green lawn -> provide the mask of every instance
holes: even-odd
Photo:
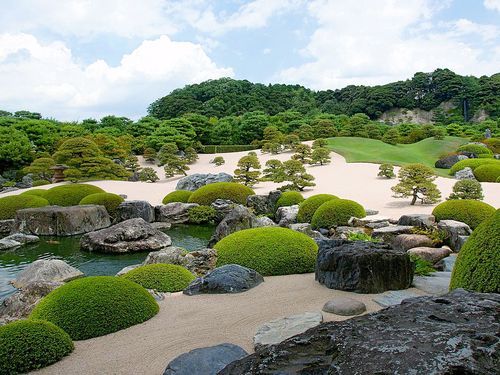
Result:
[[[455,151],[459,146],[468,142],[466,139],[457,137],[447,137],[443,140],[437,140],[429,138],[413,144],[406,144],[390,145],[378,140],[356,137],[337,137],[328,139],[328,146],[334,151],[345,157],[348,162],[389,163],[396,165],[403,165],[411,163],[421,163],[433,168],[439,175],[449,177],[448,170],[442,169],[435,169],[434,164],[440,155]]]

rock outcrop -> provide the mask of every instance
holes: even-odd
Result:
[[[465,223],[453,220],[441,220],[438,224],[438,229],[444,231],[447,235],[446,243],[448,244],[453,251],[458,252],[468,237],[472,232],[471,228]]]
[[[13,229],[14,228],[15,220],[13,219],[7,219],[5,220],[0,220],[0,234],[6,233],[10,233]]]
[[[116,221],[121,222],[130,219],[137,218],[141,218],[150,223],[155,221],[155,212],[153,206],[149,202],[140,200],[134,200],[130,201],[126,201],[122,203],[117,207],[116,214]]]
[[[178,182],[176,186],[176,190],[185,190],[194,191],[201,187],[211,183],[222,182],[230,182],[234,179],[232,176],[226,173],[222,172],[217,174],[194,174],[181,178]]]
[[[163,222],[173,224],[178,224],[187,223],[189,220],[189,210],[194,207],[198,207],[198,204],[192,203],[173,202],[165,205],[160,205],[155,207],[155,214],[157,222]]]
[[[256,220],[256,216],[248,210],[249,209],[241,205],[235,205],[233,208],[226,216],[218,225],[215,230],[213,235],[209,242],[209,246],[212,246],[222,239],[230,234],[240,230],[248,229],[252,228]]]
[[[169,246],[161,250],[149,253],[144,262],[143,263],[144,265],[151,264],[162,263],[179,265],[185,267],[193,273],[199,276],[203,276],[216,267],[217,253],[215,249],[208,248],[196,250],[189,252],[182,248],[173,246]]]
[[[17,274],[16,278],[10,282],[11,284],[18,289],[22,289],[32,282],[48,282],[63,283],[84,276],[82,272],[63,261],[58,259],[42,259],[40,260],[36,260],[23,270]]]
[[[287,206],[278,208],[276,212],[276,221],[280,227],[287,227],[292,224],[296,223],[299,209],[299,205],[293,205],[291,206]]]
[[[446,156],[440,159],[435,162],[435,168],[448,169],[449,169],[455,164],[460,161],[468,158],[467,156],[463,155],[449,155],[451,156]]]
[[[433,241],[425,235],[417,234],[401,234],[396,236],[392,242],[393,248],[397,250],[403,250],[405,251],[413,248],[420,247],[433,247]]]
[[[434,215],[424,214],[407,214],[409,215],[404,215],[400,217],[397,224],[403,226],[413,226],[423,228],[430,228],[434,226],[436,222]]]

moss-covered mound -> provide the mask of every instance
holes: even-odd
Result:
[[[333,199],[322,204],[316,211],[313,216],[311,223],[312,227],[316,229],[321,228],[325,228],[327,229],[341,225],[347,225],[350,218],[353,217],[362,218],[366,216],[366,213],[363,207],[358,203],[354,201],[345,199]]]
[[[33,311],[30,318],[50,321],[64,330],[75,340],[81,340],[104,335],[144,322],[157,314],[159,308],[153,297],[141,286],[131,281],[122,278],[111,276],[95,276],[74,280],[56,289],[43,298]]]
[[[70,336],[60,328],[50,322],[34,320],[20,320],[0,327],[0,374],[13,374],[24,373],[33,370],[40,369],[58,361],[73,351],[74,347]]]
[[[49,205],[47,199],[34,195],[14,195],[0,198],[0,220],[11,219],[15,217],[16,211],[21,209],[28,208],[43,207]]]
[[[497,210],[495,214],[481,223],[473,232],[461,249],[458,255],[452,274],[450,285],[450,290],[457,288],[462,288],[478,292],[493,293],[500,293],[500,210]]]
[[[97,193],[89,195],[83,198],[79,203],[79,205],[101,205],[105,207],[109,214],[113,215],[116,211],[117,207],[125,200],[122,197],[116,194],[103,192],[105,193]]]
[[[191,272],[182,266],[170,264],[150,264],[133,269],[122,276],[124,278],[132,281],[142,286],[147,289],[153,289],[160,292],[177,292],[186,288],[195,277]]]
[[[32,195],[40,197],[45,198],[47,191],[46,189],[32,189],[19,194],[22,195]]]
[[[310,197],[303,201],[300,205],[297,217],[297,221],[303,223],[310,223],[315,212],[322,204],[330,200],[334,199],[338,199],[338,197],[330,194],[318,194]]]
[[[482,165],[476,168],[473,173],[477,180],[481,182],[496,182],[496,181],[500,176],[500,163],[496,164],[492,164]]]
[[[314,271],[315,264],[318,248],[314,240],[304,234],[286,228],[274,227],[264,227],[244,230],[233,233],[219,241],[214,247],[218,253],[217,267],[228,264],[238,264],[255,270],[263,275],[280,275],[305,273]]]
[[[290,206],[299,204],[304,201],[304,198],[300,192],[294,191],[287,191],[282,193],[276,204],[276,208]]]
[[[482,145],[471,143],[472,144],[467,144],[459,147],[457,150],[458,151],[468,152],[476,154],[476,155],[481,154],[493,154],[493,153],[490,149],[485,146],[487,145]]]
[[[191,191],[185,190],[178,190],[172,192],[168,194],[163,198],[162,203],[165,204],[176,202],[178,202],[187,203],[192,193]]]
[[[210,223],[214,221],[217,215],[217,211],[213,207],[209,206],[196,206],[191,208],[190,208],[188,213],[189,219],[189,223],[196,224],[203,224]]]
[[[198,189],[192,193],[188,201],[190,203],[195,203],[208,206],[217,199],[224,199],[229,200],[235,203],[246,204],[247,197],[255,194],[252,189],[242,184],[230,182],[219,182],[206,185]]]
[[[497,159],[481,158],[477,158],[475,159],[468,159],[462,160],[454,164],[451,168],[449,174],[453,176],[456,172],[463,169],[467,167],[471,168],[473,171],[478,167],[482,165],[489,164],[499,164],[500,162],[500,161],[496,160]]]
[[[104,193],[105,191],[98,187],[92,185],[86,184],[69,184],[54,187],[48,190],[45,197],[51,205],[66,206],[73,206],[78,205],[83,198],[89,195],[99,193]]]
[[[454,220],[466,223],[473,229],[477,227],[481,222],[492,216],[495,212],[495,208],[490,205],[480,201],[474,200],[464,199],[462,200],[450,200],[443,202],[435,207],[432,213],[436,218],[437,221],[444,220]]]

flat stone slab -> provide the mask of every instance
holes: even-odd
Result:
[[[326,302],[322,309],[325,312],[345,316],[350,316],[357,315],[361,314],[366,311],[366,306],[363,302],[347,297],[337,297],[327,302]]]
[[[40,241],[40,239],[38,236],[25,234],[21,233],[14,233],[2,239],[5,240],[11,240],[16,241],[22,244],[25,244],[36,243]]]
[[[408,250],[408,254],[417,256],[422,259],[431,263],[434,264],[450,255],[451,249],[447,247],[438,248],[426,247],[416,247]]]
[[[387,243],[391,243],[396,236],[400,234],[410,234],[414,226],[392,225],[390,226],[374,229],[372,233],[372,237],[380,239]]]
[[[67,282],[85,275],[79,270],[73,267],[62,260],[56,259],[40,259],[42,260],[37,260],[32,263],[17,275],[15,279],[10,282],[15,287],[19,289],[23,288],[26,285],[33,282]]]
[[[373,301],[383,307],[387,307],[401,304],[402,301],[408,298],[420,297],[420,295],[412,291],[406,290],[399,290],[397,291],[389,291],[385,292],[379,296],[373,298]]]
[[[0,239],[0,250],[6,250],[18,247],[22,245],[20,242],[13,240],[3,238],[5,239]]]
[[[445,294],[449,292],[449,288],[451,276],[451,272],[435,272],[428,276],[415,276],[413,281],[413,285],[417,288],[425,292],[436,296],[440,296]]]

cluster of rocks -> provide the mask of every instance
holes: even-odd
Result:
[[[21,180],[13,184],[13,186],[9,186],[3,187],[4,184],[8,182],[9,181],[0,175],[0,194],[18,190],[21,189],[33,188],[33,176],[32,174],[28,174],[24,176],[23,176]]]

